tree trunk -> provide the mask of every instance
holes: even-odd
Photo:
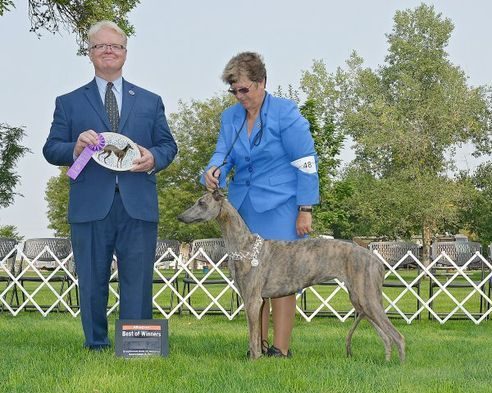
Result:
[[[431,251],[432,231],[432,227],[426,222],[424,222],[422,229],[422,239],[423,243],[422,256],[422,263],[426,266],[430,265],[431,259]]]

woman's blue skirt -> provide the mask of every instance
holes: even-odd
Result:
[[[298,212],[297,205],[295,197],[290,198],[287,202],[273,209],[260,213],[255,210],[250,201],[249,195],[247,195],[239,209],[239,213],[252,233],[259,234],[263,239],[278,240],[295,240],[300,239],[296,232],[296,223]]]

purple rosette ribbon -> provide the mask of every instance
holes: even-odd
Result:
[[[75,161],[72,166],[68,169],[67,174],[71,179],[76,179],[80,173],[89,161],[94,153],[104,148],[105,144],[105,138],[100,134],[98,134],[98,145],[90,145],[84,148],[82,152]]]

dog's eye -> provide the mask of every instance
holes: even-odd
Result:
[[[198,203],[199,206],[204,206],[205,204],[206,203],[202,200],[199,200]]]

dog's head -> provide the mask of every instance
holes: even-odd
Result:
[[[224,197],[223,193],[217,189],[213,191],[208,192],[197,200],[194,205],[182,213],[176,218],[185,223],[189,223],[209,221],[216,218],[220,212],[220,211]]]

